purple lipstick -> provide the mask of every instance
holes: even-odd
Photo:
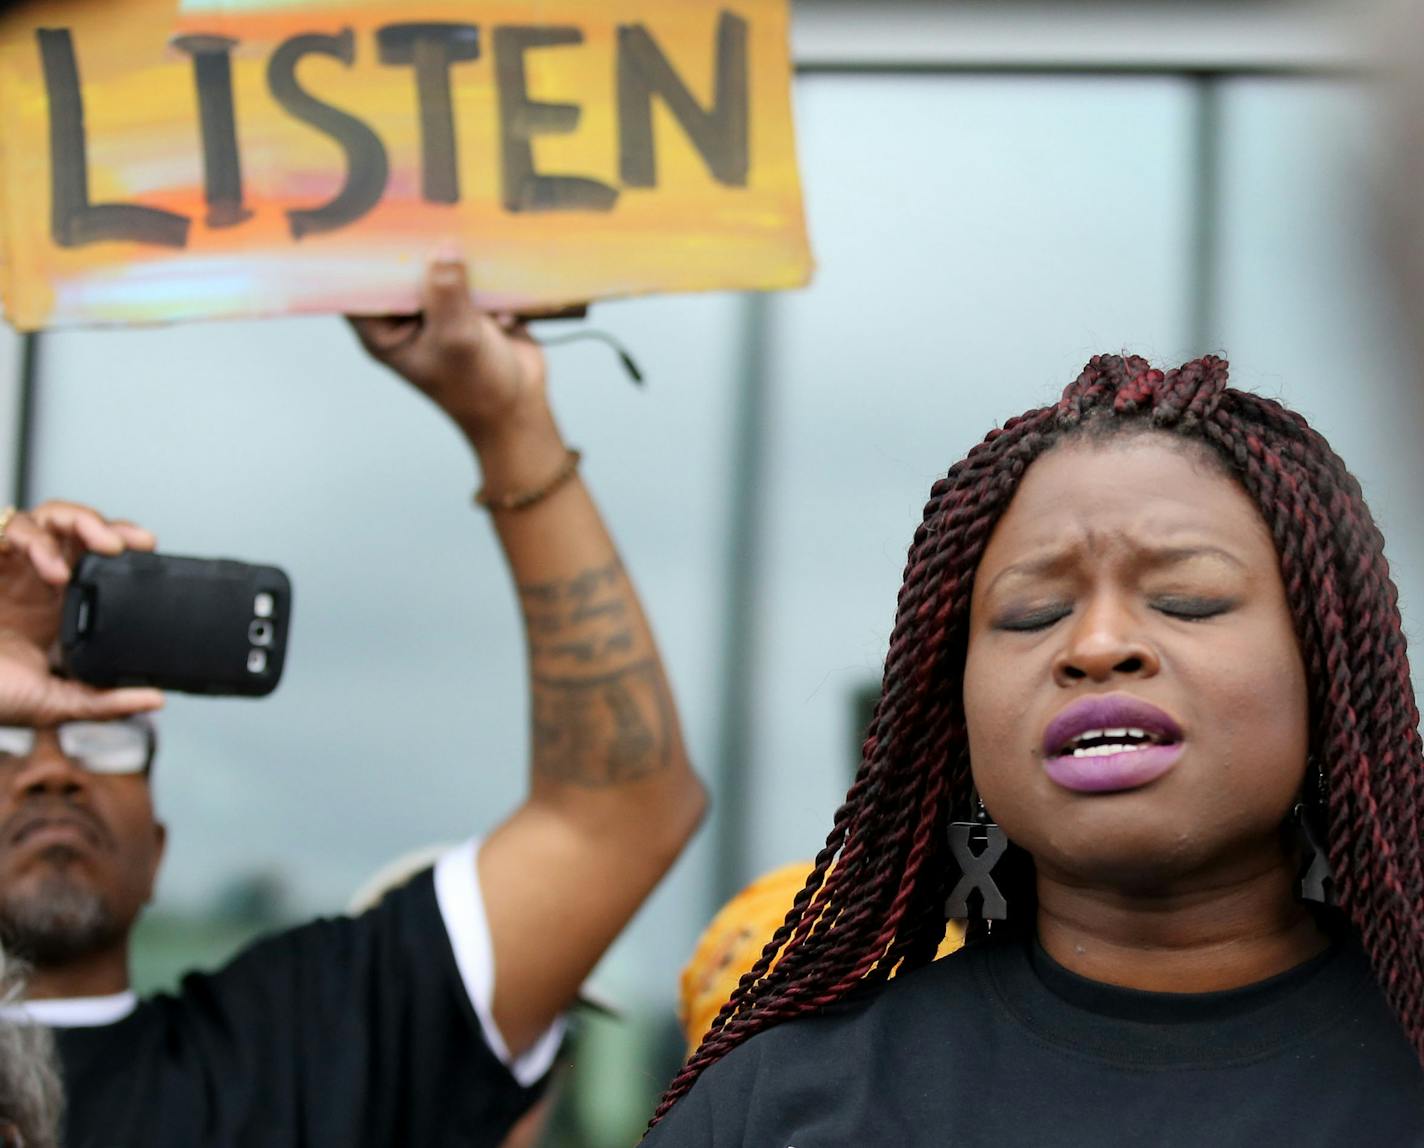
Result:
[[[1048,724],[1043,737],[1044,767],[1051,780],[1067,789],[1083,793],[1107,793],[1140,788],[1160,778],[1175,766],[1184,748],[1183,733],[1178,723],[1164,711],[1131,695],[1119,693],[1084,698],[1067,707]]]

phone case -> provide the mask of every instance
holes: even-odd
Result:
[[[224,559],[205,559],[129,551],[115,557],[87,554],[80,561],[66,593],[62,619],[61,646],[64,669],[74,678],[102,687],[141,685],[197,694],[261,697],[276,689],[284,667],[291,617],[292,591],[289,578],[281,569]]]

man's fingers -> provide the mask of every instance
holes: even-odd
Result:
[[[101,721],[115,719],[158,710],[164,705],[164,694],[159,690],[147,688],[127,688],[102,690],[80,683],[51,677],[41,704],[41,712],[34,718],[48,724],[79,720]]]
[[[30,511],[16,514],[6,526],[4,537],[8,545],[26,556],[38,576],[50,585],[61,586],[69,581],[73,563],[84,550],[115,556],[130,547],[142,550],[153,550],[157,541],[152,533],[128,521],[110,522],[91,507],[51,499]]]
[[[4,534],[5,542],[12,548],[25,556],[36,573],[44,582],[57,586],[65,585],[70,579],[70,567],[64,556],[61,545],[53,533],[38,524],[29,514],[21,513],[15,515],[7,525]]]
[[[120,523],[112,523],[92,508],[74,503],[51,501],[40,505],[31,512],[33,520],[53,534],[77,541],[86,549],[99,553],[112,555],[120,553],[128,546],[127,531],[120,529]],[[140,540],[151,540],[152,535],[131,523],[122,523]]]
[[[46,726],[73,720],[107,720],[157,710],[165,704],[163,692],[149,688],[131,688],[103,690],[78,682],[59,678],[52,674],[44,651],[19,632],[0,632],[0,724],[24,724]]]
[[[125,548],[125,540],[122,534],[94,512],[75,512],[66,523],[68,531],[87,549],[100,554],[113,555],[121,553]]]
[[[154,551],[157,546],[157,539],[154,533],[127,520],[117,520],[109,523],[124,541],[126,546],[131,549],[146,551]]]

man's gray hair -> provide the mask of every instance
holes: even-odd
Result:
[[[45,1027],[0,1016],[0,1120],[12,1123],[21,1135],[25,1148],[58,1148],[60,1118],[63,1100],[60,1079],[57,1071],[52,1037]],[[25,987],[24,967],[0,950],[0,1005],[13,1006],[19,1002]]]

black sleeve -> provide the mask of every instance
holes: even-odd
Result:
[[[184,981],[179,997],[162,1003],[176,1012],[168,1029],[187,1046],[183,1058],[201,1067],[209,1142],[328,1148],[498,1146],[506,1130],[537,1097],[538,1089],[523,1089],[487,1045],[458,969],[436,898],[432,871],[425,871],[361,917],[322,920],[255,944],[217,974],[191,976]]]

